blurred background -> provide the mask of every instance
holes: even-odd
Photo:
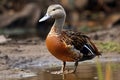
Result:
[[[65,9],[67,14],[67,18],[65,24],[65,29],[71,29],[76,31],[80,31],[85,33],[94,32],[101,30],[109,29],[120,25],[120,0],[16,0],[0,0],[0,35],[3,35],[7,37],[16,38],[24,38],[38,36],[42,39],[46,39],[45,38],[51,27],[54,21],[54,20],[51,19],[47,21],[40,23],[37,21],[45,14],[46,10],[50,4],[54,4],[57,3],[62,5]]]
[[[0,0],[0,80],[55,80],[120,80],[120,25],[120,0]],[[49,72],[51,72],[57,70],[59,70],[61,65],[59,61],[54,57],[53,57],[47,49],[45,45],[45,39],[50,29],[54,22],[54,19],[50,19],[46,21],[40,23],[38,22],[40,18],[44,16],[49,5],[51,5],[52,4],[61,4],[64,8],[67,14],[66,20],[65,22],[64,29],[83,32],[84,33],[88,35],[94,42],[98,49],[102,54],[99,59],[95,59],[79,64],[77,71],[79,71],[75,74],[58,75],[54,75]],[[29,77],[31,78],[24,78],[22,77]],[[13,78],[15,79],[10,79]],[[20,78],[22,79],[17,79]]]

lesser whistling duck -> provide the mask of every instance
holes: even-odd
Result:
[[[89,37],[80,32],[66,31],[63,30],[63,26],[65,21],[66,15],[65,11],[62,6],[58,4],[53,4],[55,5],[50,5],[47,10],[47,12],[45,16],[38,21],[40,22],[44,21],[50,18],[54,18],[55,20],[55,21],[46,39],[46,45],[51,54],[55,56],[57,58],[63,61],[63,65],[61,69],[61,73],[64,73],[65,71],[66,61],[73,62],[75,62],[75,66],[73,71],[71,72],[75,72],[78,65],[79,60],[80,61],[89,60],[95,57],[96,56],[102,55],[98,52],[98,50]]]

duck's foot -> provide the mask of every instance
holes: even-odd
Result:
[[[52,74],[68,74],[76,72],[73,70],[66,70],[64,71],[54,71],[50,73]]]
[[[64,72],[62,71],[55,71],[51,72],[51,74],[62,74]]]
[[[68,74],[75,73],[75,71],[73,70],[66,70],[65,69],[64,74]]]

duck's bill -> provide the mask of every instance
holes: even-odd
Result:
[[[39,20],[39,22],[42,22],[50,18],[50,17],[47,13],[44,17]]]

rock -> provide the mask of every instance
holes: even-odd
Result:
[[[0,35],[0,44],[6,43],[7,42],[11,40],[10,37],[8,40],[4,35]]]

